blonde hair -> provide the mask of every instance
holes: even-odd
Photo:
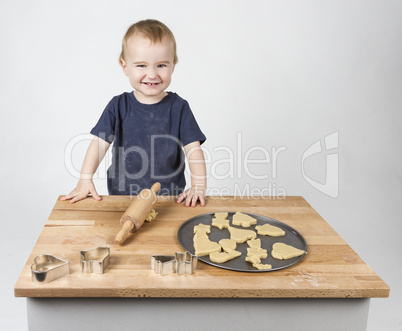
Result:
[[[129,38],[136,33],[140,33],[151,41],[152,43],[161,42],[164,37],[168,38],[173,42],[174,59],[173,61],[175,65],[178,62],[178,58],[176,48],[176,43],[174,35],[168,27],[160,21],[152,19],[146,19],[133,24],[129,27],[126,33],[123,38],[122,45],[122,50],[119,58],[119,62],[124,59],[125,55],[125,51]]]

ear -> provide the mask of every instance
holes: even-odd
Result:
[[[175,68],[175,64],[173,64],[172,73],[173,74]]]
[[[128,76],[127,67],[126,63],[121,57],[120,62],[120,64],[122,68],[125,75]]]

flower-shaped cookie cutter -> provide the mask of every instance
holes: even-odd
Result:
[[[69,274],[69,261],[61,259],[49,254],[38,255],[34,260],[34,263],[31,265],[32,281],[39,283],[48,283]]]
[[[187,251],[183,253],[177,252],[176,251],[175,255],[153,255],[151,258],[151,269],[156,273],[161,275],[165,275],[173,273],[176,273],[180,275],[185,274],[192,274],[196,268],[198,259],[197,256],[190,253]]]
[[[98,247],[82,251],[80,252],[81,260],[81,269],[82,273],[86,273],[88,274],[92,273],[99,274],[103,274],[106,269],[110,263],[110,247]]]

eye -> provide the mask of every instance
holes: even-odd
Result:
[[[164,64],[160,64],[156,66],[159,68],[163,68],[168,67]]]
[[[139,68],[144,68],[147,67],[143,64],[137,64],[136,67]]]

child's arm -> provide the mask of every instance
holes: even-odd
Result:
[[[76,188],[67,195],[61,198],[62,201],[68,200],[72,203],[81,200],[85,198],[90,194],[97,200],[101,200],[101,198],[98,194],[93,183],[92,178],[95,172],[106,153],[110,145],[111,144],[97,137],[94,137],[88,148],[83,164],[81,172],[80,179],[77,184]]]
[[[191,187],[184,192],[180,194],[178,198],[177,203],[181,203],[185,199],[185,206],[190,206],[195,207],[198,200],[199,200],[201,206],[205,206],[205,196],[207,185],[207,181],[205,161],[203,152],[200,145],[199,141],[187,144],[184,148],[185,153],[188,160],[191,176]]]

